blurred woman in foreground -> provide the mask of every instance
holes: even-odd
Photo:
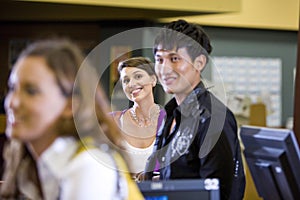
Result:
[[[4,153],[6,166],[1,187],[1,199],[45,199],[49,200],[60,199],[129,199],[134,189],[135,199],[143,199],[135,184],[127,181],[128,174],[124,173],[126,166],[118,150],[120,143],[120,134],[114,122],[107,115],[109,108],[105,95],[100,87],[92,84],[93,80],[97,80],[96,74],[93,68],[84,66],[85,73],[78,73],[83,61],[83,57],[78,47],[68,40],[57,40],[42,40],[31,45],[22,52],[14,66],[8,81],[9,91],[5,101],[5,107],[7,115],[7,124],[6,133],[9,139]]]

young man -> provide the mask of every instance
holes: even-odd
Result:
[[[164,127],[158,133],[154,152],[148,161],[146,178],[152,179],[152,171],[160,171],[160,180],[173,179],[218,178],[220,182],[221,194],[221,199],[242,199],[244,194],[245,184],[245,179],[239,141],[237,134],[237,126],[235,118],[232,112],[211,93],[205,87],[201,78],[201,73],[208,62],[212,49],[209,38],[200,26],[182,20],[178,20],[170,23],[163,28],[157,36],[154,44],[155,70],[159,80],[165,91],[174,96],[165,106],[167,116]]]

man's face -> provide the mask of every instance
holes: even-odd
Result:
[[[200,81],[200,70],[195,68],[196,60],[192,61],[188,53],[186,48],[180,48],[176,51],[177,50],[164,50],[158,46],[155,56],[155,71],[157,75],[160,82],[167,93],[174,94],[177,101],[182,102],[185,98],[193,89]]]

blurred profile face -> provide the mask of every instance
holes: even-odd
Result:
[[[66,105],[67,100],[63,95],[56,81],[54,73],[46,64],[45,60],[41,57],[29,56],[30,57],[21,58],[15,65],[8,81],[9,91],[5,101],[5,107],[7,115],[7,122],[6,133],[8,137],[17,138],[25,142],[40,141],[47,134],[55,134],[55,123],[62,113]]]
[[[161,84],[166,92],[172,94],[176,96],[184,99],[193,89],[200,81],[200,70],[195,68],[196,60],[192,61],[186,49],[187,48],[180,48],[176,51],[177,50],[164,50],[158,47],[158,49],[155,55],[155,71]]]
[[[150,76],[146,71],[139,68],[133,67],[125,67],[121,70],[120,74],[120,78],[122,83],[122,87],[124,92],[128,99],[132,101],[137,102],[146,98],[150,98],[153,99],[153,96],[152,89],[156,84],[156,79],[155,75]]]

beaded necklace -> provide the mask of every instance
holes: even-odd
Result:
[[[156,103],[155,107],[155,111],[151,113],[150,111],[150,116],[145,118],[145,117],[142,118],[138,117],[134,108],[130,108],[129,112],[130,114],[131,119],[133,120],[138,127],[148,127],[154,125],[156,121],[160,111],[160,108]]]

